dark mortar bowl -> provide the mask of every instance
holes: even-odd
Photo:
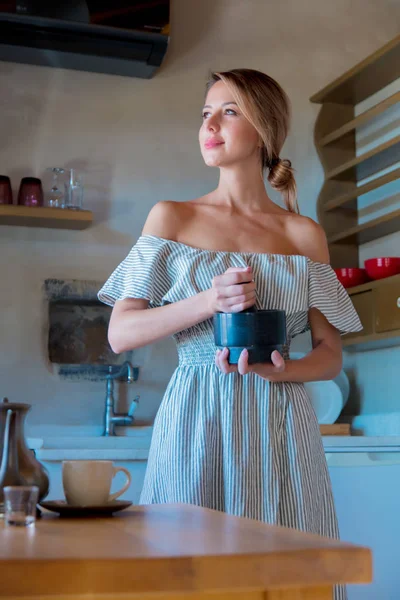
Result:
[[[263,363],[271,362],[271,354],[275,349],[282,354],[283,347],[286,342],[286,313],[282,310],[253,310],[237,313],[215,313],[213,319],[215,343],[219,350],[227,347],[229,351],[228,364],[236,364],[243,349],[247,349],[249,353],[248,364]]]

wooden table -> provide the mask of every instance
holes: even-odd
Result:
[[[160,600],[325,600],[332,598],[333,583],[367,583],[371,581],[371,553],[368,549],[224,514],[190,505],[176,504],[135,507],[107,518],[61,519],[56,515],[47,514],[29,529],[0,525],[0,598],[39,600]]]

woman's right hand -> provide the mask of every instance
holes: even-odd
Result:
[[[231,313],[235,313],[240,312],[249,308],[255,304],[256,298],[255,284],[252,278],[253,276],[251,267],[246,267],[227,269],[224,274],[213,277],[212,286],[208,291],[209,296],[210,312],[214,313],[218,312]]]

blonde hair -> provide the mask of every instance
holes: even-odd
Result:
[[[235,69],[230,71],[212,73],[206,86],[206,94],[216,82],[221,81],[226,85],[232,94],[234,100],[245,117],[253,126],[259,134],[261,146],[260,153],[261,174],[263,175],[265,170],[269,170],[267,179],[273,189],[281,193],[288,211],[300,213],[297,198],[297,188],[290,159],[280,159],[279,155],[289,131],[290,119],[290,102],[285,92],[275,80],[262,72],[250,69]]]

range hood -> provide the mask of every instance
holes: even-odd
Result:
[[[43,12],[34,14],[19,14],[1,11],[3,5],[0,1],[0,60],[87,71],[145,78],[150,78],[161,64],[166,52],[169,40],[169,25],[165,22],[169,17],[169,0],[147,3],[142,0],[137,6],[133,3],[128,6],[124,3],[112,2],[107,12],[100,13],[94,11],[88,18],[106,15],[102,23],[99,17],[96,22],[88,22],[63,18],[43,16]],[[159,19],[161,13],[157,13],[156,25],[142,25],[142,30],[136,28],[138,19],[137,13],[144,7],[148,10],[158,4],[163,9],[163,20]],[[121,27],[121,13],[134,12],[135,21],[126,15]],[[120,19],[115,23],[115,12]],[[63,4],[55,2],[56,7]],[[123,4],[119,9],[117,4]],[[114,17],[113,22],[110,15]]]

